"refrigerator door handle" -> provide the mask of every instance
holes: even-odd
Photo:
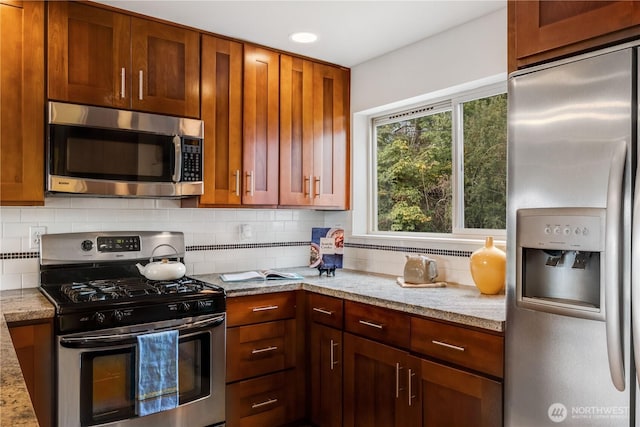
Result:
[[[611,378],[616,389],[623,391],[625,387],[625,374],[622,336],[621,332],[620,287],[621,276],[619,263],[621,258],[620,241],[622,234],[620,225],[623,200],[623,182],[627,148],[627,141],[619,141],[614,149],[608,181],[605,229],[605,278],[603,286],[605,286],[605,315],[607,348]]]
[[[637,378],[640,384],[640,353],[640,260],[640,183],[636,183],[634,192],[632,233],[631,250],[631,308],[632,337]],[[636,172],[636,177],[640,170],[640,163]]]

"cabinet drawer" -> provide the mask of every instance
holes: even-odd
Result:
[[[227,298],[227,324],[229,327],[234,326],[251,324],[272,321],[281,319],[294,318],[296,313],[296,296],[295,292],[282,292],[280,293],[255,295],[251,296],[232,298]]]
[[[499,336],[416,317],[411,317],[411,350],[478,371],[503,378],[504,337]]]
[[[343,299],[312,293],[310,293],[308,297],[308,306],[309,318],[314,322],[319,323],[339,329],[342,329],[343,325]]]
[[[345,330],[353,333],[373,339],[380,342],[403,348],[408,348],[410,341],[410,316],[404,313],[392,310],[365,304],[349,301],[345,301]]]
[[[291,387],[295,380],[294,371],[290,370],[258,378],[239,382],[227,386],[227,408],[226,423],[227,427],[270,427],[287,424],[293,420],[295,396],[294,397],[295,387]]]
[[[291,319],[239,327],[229,328],[227,332],[227,382],[231,382],[278,371],[295,366],[295,320]]]

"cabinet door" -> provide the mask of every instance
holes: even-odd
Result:
[[[238,382],[227,386],[226,407],[226,427],[270,427],[287,425],[296,419],[297,410],[296,405],[295,387],[291,386],[296,383],[295,370],[290,370]]]
[[[48,3],[48,93],[50,99],[111,107],[129,108],[130,104],[131,77],[130,56],[130,18],[126,15],[74,2],[56,1]]]
[[[312,196],[314,206],[333,207],[343,209],[347,207],[348,159],[347,133],[348,129],[348,72],[336,67],[315,63],[313,75],[313,109],[314,143]]]
[[[502,425],[502,384],[486,378],[463,371],[444,366],[427,360],[422,360],[420,372],[422,397],[423,417],[423,427],[473,426],[482,427],[498,427]]]
[[[139,18],[131,18],[132,49],[132,70],[133,76],[132,109],[148,111],[180,116],[200,117],[200,56],[199,33],[193,31]]]
[[[52,357],[53,349],[52,322],[9,327],[10,334],[15,348],[26,385],[30,395],[39,424],[44,427],[53,425],[53,405],[54,399],[52,391],[54,366]],[[0,5],[0,9],[5,6]]]
[[[313,62],[281,54],[280,63],[280,187],[280,205],[306,206],[314,203],[311,195],[313,180],[313,130]]]
[[[0,145],[0,203],[4,205],[19,204],[43,204],[44,200],[44,109],[45,94],[44,83],[44,45],[45,7],[43,2],[30,1],[22,2],[22,7],[4,4],[0,5],[0,55],[2,62],[0,69]]]
[[[293,319],[229,328],[227,334],[227,383],[295,367],[296,363],[295,339],[296,335],[296,323]]]
[[[515,21],[515,58],[521,58],[562,47],[563,51],[558,53],[563,55],[587,48],[621,39],[629,35],[616,36],[612,34],[621,31],[639,23],[638,7],[634,1],[547,1],[535,0],[531,1],[512,1],[509,6],[514,8],[513,17]],[[610,37],[592,45],[580,45],[580,43],[602,36]]]
[[[203,35],[202,40],[201,74],[202,78],[202,118],[205,122],[204,153],[204,193],[200,198],[200,204],[225,205],[236,205],[241,203],[242,143],[242,74],[243,48],[241,43]]]
[[[279,155],[279,55],[275,52],[250,45],[245,45],[244,64],[243,149],[243,167],[244,171],[242,200],[243,204],[278,205]]]
[[[311,363],[310,367],[311,420],[314,425],[320,427],[342,427],[342,419],[342,331],[312,322],[311,329],[310,356]]]
[[[407,378],[408,366],[407,362],[408,354],[400,350],[346,333],[344,333],[344,379],[344,427],[394,426],[405,427],[419,425],[420,420],[419,416],[411,418],[408,414],[409,408],[408,404],[409,400]]]

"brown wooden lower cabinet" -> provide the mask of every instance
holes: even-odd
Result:
[[[44,427],[53,426],[53,395],[52,391],[53,381],[53,345],[52,320],[40,323],[8,325],[11,336],[30,397],[40,426]]]
[[[342,427],[343,379],[343,331],[319,324],[313,323],[311,328],[309,348],[310,354],[310,376],[311,410],[310,419],[313,424],[320,427]]]
[[[478,375],[419,358],[401,350],[366,339],[344,333],[344,427],[388,426],[409,427],[415,426],[430,427],[498,427],[502,425],[502,383]]]
[[[344,415],[343,422],[345,427],[367,427],[371,426],[400,427],[409,427],[420,426],[421,420],[418,375],[419,366],[416,359],[404,351],[344,332]]]
[[[294,407],[296,401],[295,394],[296,389],[292,386],[295,382],[295,369],[285,371],[227,385],[226,426],[231,427],[272,427],[285,425],[296,420],[296,411]]]
[[[468,426],[483,427],[497,427],[502,425],[502,387],[501,383],[467,372],[425,360],[421,360],[420,379],[422,394],[422,427]]]

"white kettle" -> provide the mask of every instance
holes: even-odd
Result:
[[[153,261],[153,255],[146,267],[137,262],[136,266],[140,273],[150,280],[173,280],[178,279],[184,276],[186,272],[186,267],[177,257],[177,261],[171,261],[167,258],[163,258],[159,261]],[[155,251],[158,247],[153,250]]]

